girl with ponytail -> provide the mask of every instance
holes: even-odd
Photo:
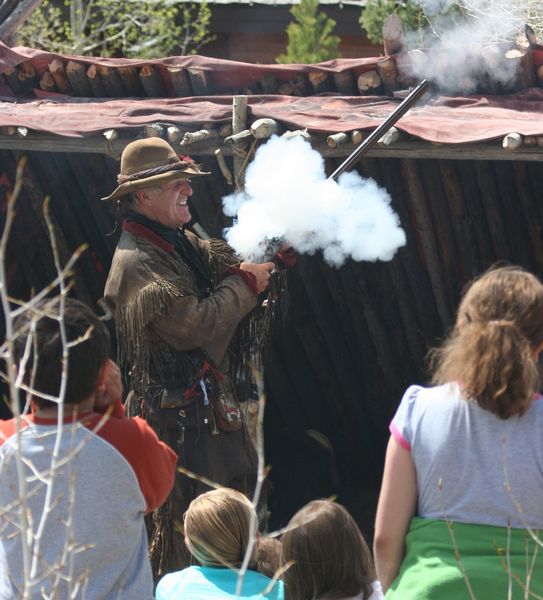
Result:
[[[538,361],[543,345],[543,286],[536,277],[515,266],[491,270],[473,282],[461,302],[453,331],[441,347],[431,352],[432,387],[411,386],[406,392],[390,426],[391,432],[377,514],[374,549],[378,576],[389,599],[418,600],[469,598],[488,599],[540,597],[543,593],[543,537],[536,532],[543,529],[543,401],[538,394],[541,382]]]

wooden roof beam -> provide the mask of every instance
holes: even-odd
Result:
[[[461,144],[435,144],[417,139],[401,140],[390,146],[376,146],[370,150],[368,156],[374,158],[450,159],[455,160],[516,160],[534,162],[543,162],[543,147],[537,144],[520,146],[515,152],[504,149],[498,140],[485,143]],[[54,152],[111,154],[113,150],[118,155],[128,143],[134,140],[137,136],[123,137],[120,130],[117,139],[107,140],[102,133],[82,138],[70,138],[40,133],[29,130],[24,138],[16,135],[17,130],[14,126],[11,135],[7,135],[9,128],[3,128],[0,137],[0,149]],[[232,144],[224,144],[222,138],[215,136],[190,144],[190,154],[196,156],[215,156],[215,150],[220,147],[225,156],[232,156]],[[310,139],[313,147],[325,157],[343,158],[351,154],[355,146],[351,142],[332,148],[327,145],[327,136],[312,133]],[[289,137],[287,132],[284,136]]]

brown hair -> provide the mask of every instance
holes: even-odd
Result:
[[[441,347],[432,351],[430,355],[433,369],[433,384],[458,382],[467,398],[475,400],[480,407],[503,419],[522,414],[527,410],[540,383],[540,375],[535,352],[543,340],[543,286],[535,276],[518,267],[502,267],[487,272],[471,284],[460,305],[455,326],[451,334]]]
[[[317,500],[309,503],[297,512],[291,520],[282,539],[282,563],[293,562],[283,575],[287,600],[309,600],[325,596],[329,598],[342,598],[358,595],[362,589],[365,599],[371,595],[371,583],[375,578],[374,566],[368,546],[354,520],[345,508],[328,500]]]
[[[262,537],[257,541],[256,564],[256,570],[272,579],[280,568],[281,562],[281,552],[282,546],[280,541],[275,538],[267,537]]]
[[[250,520],[257,517],[250,501],[240,492],[226,488],[222,488],[204,493],[192,501],[184,517],[185,542],[192,555],[204,566],[215,566],[240,567],[243,561],[249,541]],[[249,564],[253,566],[253,559]]]

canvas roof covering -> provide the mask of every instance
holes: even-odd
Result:
[[[37,90],[35,99],[14,98],[8,87],[0,88],[0,126],[23,126],[33,130],[69,137],[81,137],[98,133],[109,128],[139,128],[148,122],[170,122],[178,124],[225,122],[231,119],[232,98],[226,92],[232,85],[251,84],[267,73],[285,81],[295,73],[319,70],[333,73],[349,69],[356,75],[375,67],[377,59],[339,59],[314,65],[258,65],[195,56],[191,57],[174,57],[150,61],[77,57],[78,62],[114,67],[127,66],[140,67],[150,63],[162,76],[168,66],[190,67],[204,70],[213,77],[214,96],[153,98],[80,98]],[[512,131],[531,136],[543,135],[543,88],[531,88],[505,96],[431,97],[411,110],[396,126],[411,135],[429,142],[455,144],[484,141],[501,137]],[[324,133],[376,128],[397,105],[400,100],[379,96],[341,96],[337,94],[326,93],[304,97],[277,95],[249,95],[249,107],[253,118],[267,117],[274,118],[290,127]],[[26,48],[10,48],[0,43],[0,74],[26,61],[31,61],[39,76],[54,58],[71,58]]]

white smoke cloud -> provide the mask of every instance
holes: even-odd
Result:
[[[391,260],[398,248],[405,244],[406,238],[398,217],[391,208],[389,195],[372,180],[362,178],[355,172],[344,173],[337,183],[326,178],[323,158],[302,138],[283,139],[275,136],[256,152],[255,159],[247,170],[245,191],[228,196],[223,199],[224,213],[237,218],[234,226],[225,231],[228,243],[246,260],[263,260],[269,243],[282,239],[294,247],[298,252],[312,254],[321,249],[327,263],[338,268],[349,256],[357,261]]]
[[[505,54],[503,43],[514,41],[517,34],[521,33],[534,4],[534,0],[464,0],[460,2],[453,0],[418,0],[430,22],[430,27],[424,32],[424,44],[431,52],[415,56],[410,69],[412,75],[418,78],[427,78],[437,83],[441,89],[471,91],[475,91],[480,83],[482,77],[488,76],[505,86],[514,80],[518,66],[517,61],[509,59]],[[421,45],[421,32],[409,32],[406,37],[409,48],[415,48]],[[460,7],[460,11],[450,10]]]

